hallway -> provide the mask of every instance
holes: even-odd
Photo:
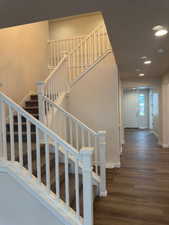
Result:
[[[156,138],[148,131],[144,130],[127,129],[125,134],[126,136],[126,144],[121,161],[122,165],[120,169],[109,169],[107,172],[108,194],[107,198],[96,201],[95,206],[95,225],[169,225],[169,150],[160,148],[157,144]]]

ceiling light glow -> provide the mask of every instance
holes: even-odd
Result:
[[[160,25],[153,27],[153,31],[155,31],[154,35],[157,37],[161,37],[166,35],[168,32],[167,28],[164,27]]]
[[[151,64],[153,62],[151,60],[148,60],[144,61],[144,64]]]
[[[142,56],[141,59],[147,59],[147,57],[146,56]]]
[[[140,73],[139,76],[142,77],[145,75],[142,73]]]

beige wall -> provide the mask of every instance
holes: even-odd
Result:
[[[68,101],[68,107],[69,111],[83,122],[88,126],[96,131],[102,130],[106,130],[107,134],[107,166],[109,167],[120,166],[120,140],[119,117],[119,113],[118,90],[118,73],[116,63],[112,53],[110,53],[99,63],[86,75],[82,79],[77,82],[70,93]]]
[[[65,19],[60,19],[53,21],[49,21],[50,39],[57,39],[55,40],[61,39],[72,38],[70,37],[85,35],[89,33],[97,26],[102,22],[103,22],[103,18],[101,14],[97,13],[99,14],[90,14],[72,17],[64,18]]]
[[[164,75],[162,79],[161,86],[161,143],[163,147],[169,147],[169,121],[168,117],[169,113],[169,103],[168,105],[169,99],[169,73],[165,75]]]
[[[0,30],[0,82],[2,86],[0,90],[19,103],[24,96],[31,90],[35,91],[36,88],[35,83],[40,80],[44,80],[48,73],[47,68],[47,51],[48,29],[48,22],[40,22],[37,23],[20,26]]]

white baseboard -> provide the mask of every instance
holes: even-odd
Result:
[[[169,148],[169,145],[164,143],[160,143],[159,141],[159,145],[164,148]]]
[[[159,134],[153,130],[151,130],[151,133],[155,135],[157,138],[158,140],[159,138]]]
[[[107,190],[105,192],[101,192],[100,195],[100,197],[106,197],[108,193]]]
[[[106,163],[106,168],[120,168],[121,166],[120,162],[117,162],[113,163]]]

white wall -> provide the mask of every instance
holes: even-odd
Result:
[[[122,146],[125,142],[124,133],[124,126],[123,121],[124,121],[123,106],[123,101],[124,95],[122,86],[122,82],[119,78],[119,109],[120,125],[120,136],[121,150],[122,153]]]
[[[158,138],[160,138],[160,89],[159,87],[155,87],[150,89],[150,99],[149,97],[150,103],[150,128],[157,137]]]
[[[0,82],[2,86],[0,90],[19,103],[24,96],[31,90],[35,91],[36,87],[35,83],[40,80],[44,80],[44,79],[48,74],[47,68],[48,56],[47,48],[48,32],[48,22],[40,22],[37,23],[14,27],[0,30]]]
[[[169,147],[169,116],[169,103],[168,105],[169,99],[169,74],[167,74],[163,76],[161,86],[161,100],[160,98],[161,106],[160,108],[161,112],[161,120],[160,118],[161,126],[161,145],[164,147]]]
[[[55,216],[34,197],[29,193],[17,182],[11,176],[6,173],[0,173],[0,185],[1,183],[0,192],[0,225],[48,225],[46,224],[55,225],[61,225],[61,222],[57,221]]]
[[[107,165],[110,167],[115,166],[119,166],[120,162],[120,139],[119,116],[118,88],[118,73],[116,63],[113,54],[109,52],[109,54],[79,81],[75,85],[70,93],[68,103],[68,107],[69,111],[83,122],[96,131],[102,130],[106,130],[107,134]]]
[[[92,14],[86,14],[78,16],[70,17],[49,21],[49,28],[50,38],[51,40],[55,39],[55,40],[71,38],[75,36],[79,36],[88,34],[89,33],[97,26],[103,21],[102,15],[99,13],[94,13]]]

